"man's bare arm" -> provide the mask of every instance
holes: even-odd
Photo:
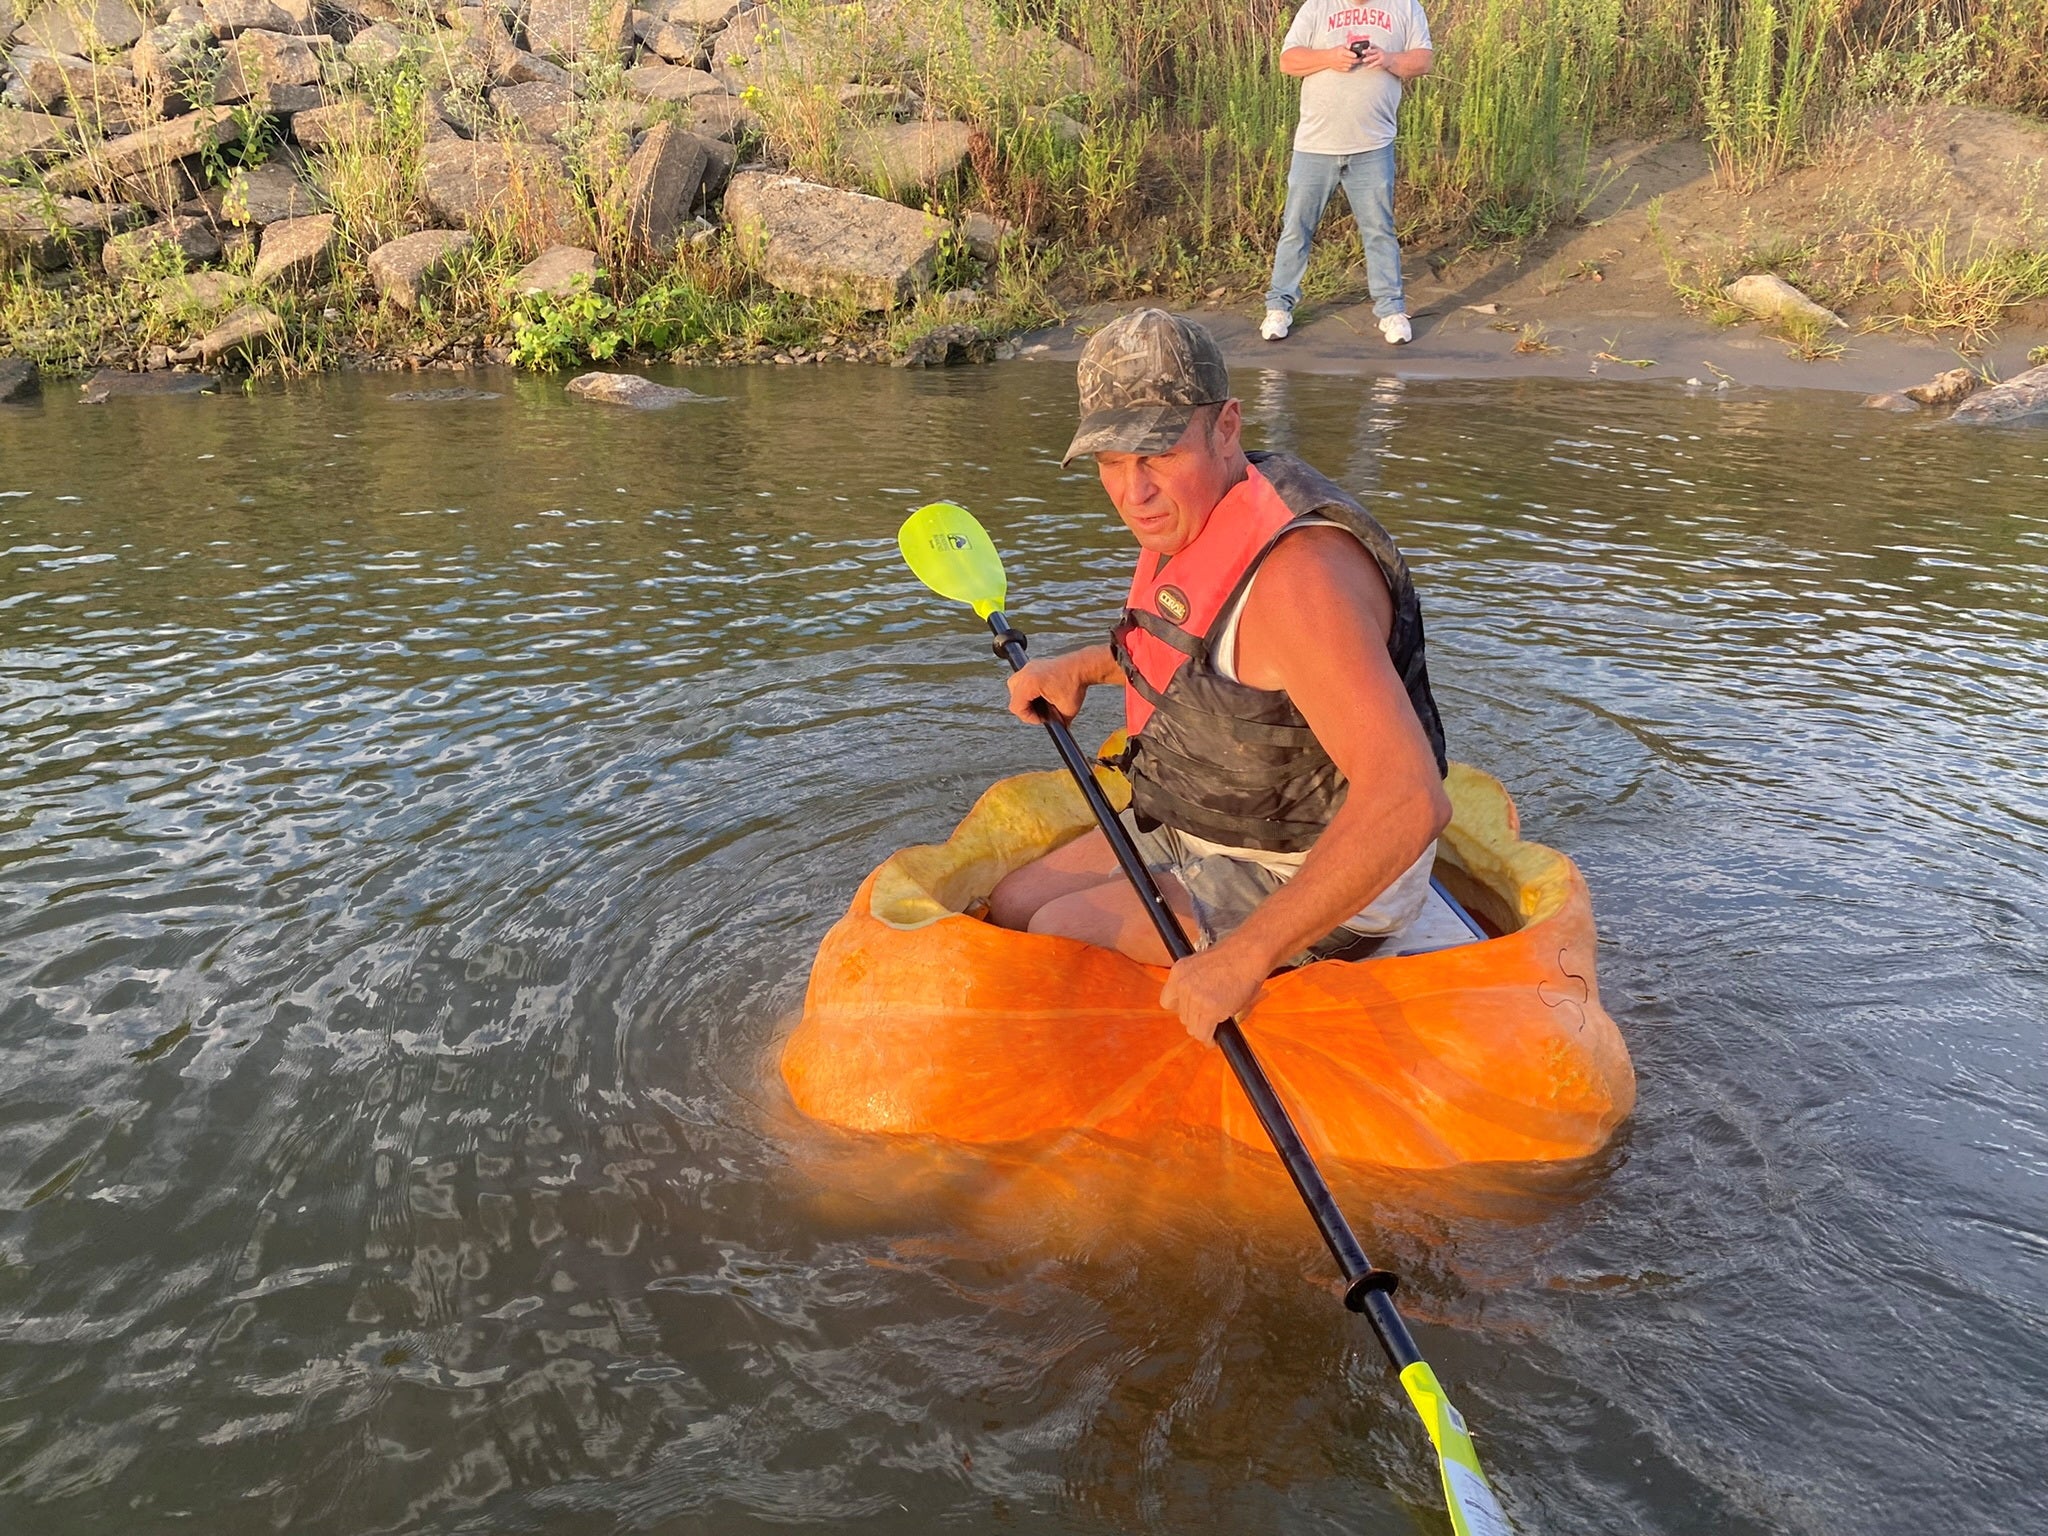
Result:
[[[1364,908],[1418,858],[1450,819],[1450,808],[1429,743],[1385,648],[1393,609],[1377,565],[1349,533],[1331,529],[1302,531],[1284,540],[1262,567],[1239,632],[1239,676],[1252,687],[1284,688],[1350,785],[1344,803],[1294,876],[1212,949],[1177,965],[1161,999],[1199,1032],[1248,1005],[1269,971]]]
[[[1362,60],[1347,47],[1320,49],[1297,47],[1284,49],[1278,64],[1283,74],[1296,77],[1303,77],[1325,71],[1350,72],[1362,67]]]

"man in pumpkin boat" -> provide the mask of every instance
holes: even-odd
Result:
[[[1078,368],[1082,420],[1062,462],[1092,455],[1105,491],[1140,550],[1125,613],[1108,643],[1032,662],[1009,679],[1011,712],[1031,721],[1040,700],[1071,720],[1091,686],[1125,687],[1132,803],[1124,819],[1171,904],[1197,934],[1198,952],[1172,966],[1161,1000],[1199,1040],[1251,1004],[1273,971],[1318,958],[1356,959],[1433,945],[1417,936],[1439,921],[1430,886],[1437,836],[1450,820],[1443,730],[1427,679],[1421,611],[1404,559],[1389,534],[1344,491],[1297,457],[1244,450],[1241,411],[1216,342],[1202,326],[1154,308],[1121,316],[1090,339]],[[1006,877],[991,895],[989,918],[1002,926],[1091,942],[1160,966],[1169,960],[1099,829]]]

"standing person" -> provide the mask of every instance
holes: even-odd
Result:
[[[1347,0],[1305,0],[1285,37],[1279,64],[1284,74],[1301,78],[1301,110],[1289,169],[1286,201],[1261,336],[1273,342],[1287,337],[1308,261],[1311,241],[1333,190],[1342,184],[1358,227],[1365,257],[1369,290],[1382,334],[1390,344],[1407,344],[1414,334],[1404,308],[1399,249],[1393,215],[1397,113],[1405,81],[1425,75],[1433,65],[1432,39],[1419,0],[1377,0],[1366,5]]]

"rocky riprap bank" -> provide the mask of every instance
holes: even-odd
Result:
[[[946,62],[992,73],[1013,109],[1044,111],[1052,132],[1081,129],[1045,104],[1122,84],[1059,38],[970,9],[935,28],[904,7],[836,7],[802,25],[738,0],[525,0],[520,10],[465,5],[436,11],[388,0],[49,0],[22,16],[0,3],[0,250],[17,275],[68,302],[97,289],[149,310],[158,338],[97,359],[146,370],[246,363],[283,351],[300,367],[338,360],[506,361],[513,315],[529,296],[624,291],[692,245],[760,282],[868,319],[821,326],[831,345],[744,348],[763,357],[886,356],[876,316],[928,297],[943,268],[995,262],[1009,227],[985,212],[937,216],[912,205],[958,185],[975,130],[932,109],[905,80]],[[788,174],[763,156],[763,112],[829,92],[837,186]],[[950,326],[941,314],[908,347],[923,362],[989,338],[967,320],[978,296],[962,289]],[[437,293],[467,280],[469,324],[450,335]],[[303,337],[347,332],[342,309],[373,313],[352,332],[376,337],[321,350]],[[859,48],[847,50],[846,15],[861,16]],[[444,323],[423,343],[422,311]]]

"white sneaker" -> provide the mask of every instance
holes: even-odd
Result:
[[[1409,343],[1413,338],[1413,331],[1409,319],[1405,313],[1396,313],[1381,318],[1378,325],[1387,343],[1398,345]]]
[[[1271,342],[1283,339],[1288,335],[1291,328],[1291,311],[1281,308],[1269,308],[1266,312],[1260,328],[1261,337]]]

